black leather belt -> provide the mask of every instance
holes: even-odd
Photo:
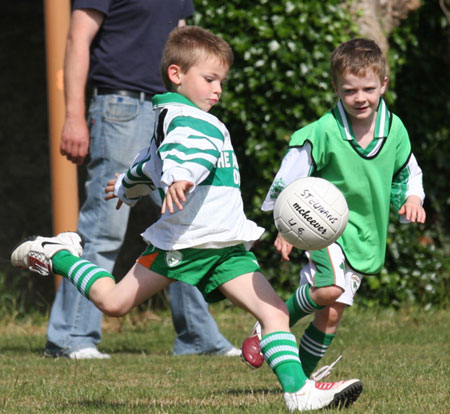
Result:
[[[118,95],[130,97],[141,100],[151,101],[154,95],[142,92],[127,90],[114,89],[104,88],[94,88],[94,95]]]

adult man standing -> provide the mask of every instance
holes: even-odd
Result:
[[[89,153],[88,176],[86,183],[86,199],[79,214],[78,231],[86,241],[83,257],[111,271],[125,236],[129,213],[129,208],[115,209],[115,203],[104,202],[103,191],[108,180],[128,167],[136,153],[148,144],[153,132],[155,122],[151,99],[154,94],[165,91],[159,72],[159,64],[163,48],[170,31],[194,12],[192,0],[74,0],[65,57],[64,74],[66,106],[66,117],[62,132],[61,153],[74,163],[81,165]],[[110,358],[108,354],[98,352],[97,345],[101,339],[102,313],[63,278],[52,307],[47,333],[46,355],[68,357],[73,359]],[[176,282],[169,291],[174,324],[178,334],[174,347],[174,354],[202,353],[230,355],[240,354],[221,334],[207,309],[207,305],[196,288]],[[92,89],[92,96],[86,119],[86,88],[89,79]]]

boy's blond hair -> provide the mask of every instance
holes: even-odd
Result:
[[[174,29],[170,34],[164,49],[160,67],[162,79],[168,91],[172,90],[172,84],[168,77],[168,67],[173,64],[178,65],[184,74],[201,59],[205,59],[213,57],[218,58],[221,63],[229,68],[233,62],[233,54],[231,49],[226,41],[207,30],[197,26],[182,26]]]
[[[384,81],[386,74],[386,64],[385,59],[381,50],[375,42],[371,40],[363,38],[355,38],[340,45],[331,53],[331,71],[333,82],[337,83],[337,77],[349,73],[355,75],[365,75],[367,70],[372,70],[374,74],[378,75],[381,81]]]

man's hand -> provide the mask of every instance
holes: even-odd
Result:
[[[181,210],[183,209],[182,203],[186,201],[185,193],[195,184],[189,181],[178,181],[170,185],[163,201],[161,210],[161,214],[165,213],[167,208],[171,214],[174,213],[174,203],[178,209]]]
[[[81,165],[88,153],[89,145],[89,132],[87,127],[86,120],[82,117],[74,119],[68,117],[64,124],[62,133],[60,149],[61,154],[74,164]]]

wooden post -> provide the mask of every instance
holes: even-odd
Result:
[[[65,48],[70,19],[70,0],[44,0],[47,70],[48,117],[49,123],[50,157],[53,216],[53,233],[57,234],[64,231],[75,231],[77,226],[79,206],[78,193],[77,166],[61,156],[59,149],[62,129],[65,116],[64,88],[63,79],[63,69]],[[55,277],[55,289],[57,289],[61,279],[60,275]]]

